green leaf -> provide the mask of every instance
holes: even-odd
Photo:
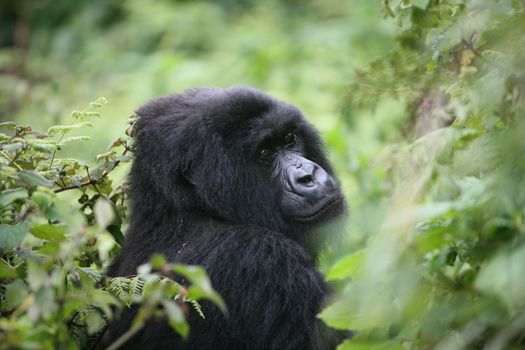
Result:
[[[514,310],[518,307],[523,305],[525,298],[525,280],[521,277],[523,273],[523,266],[525,266],[525,244],[511,251],[507,248],[503,249],[485,265],[482,267],[474,284],[477,289],[490,294],[496,295],[508,305],[509,309]]]
[[[15,269],[4,260],[0,258],[0,280],[2,279],[13,278],[17,276],[17,273]]]
[[[5,128],[11,130],[12,130],[18,125],[15,122],[11,121],[6,121],[8,122],[4,122],[0,123],[0,128]]]
[[[16,307],[21,304],[28,294],[28,287],[21,279],[17,279],[5,287],[5,296],[8,310],[14,309]]]
[[[40,225],[33,227],[30,231],[32,235],[41,239],[58,242],[64,240],[64,233],[62,228],[47,224],[43,224],[45,225]]]
[[[16,189],[11,189],[5,190],[0,193],[0,206],[7,206],[13,202],[17,200],[26,199],[28,196],[28,192],[26,189],[22,188],[14,188]]]
[[[186,321],[184,313],[179,305],[176,302],[164,300],[161,302],[168,317],[170,326],[180,335],[185,339],[186,339],[189,334],[190,327]]]
[[[47,132],[50,136],[53,136],[59,134],[64,134],[76,129],[87,127],[92,127],[93,125],[92,123],[88,122],[82,122],[78,123],[69,125],[58,125],[50,127]]]
[[[406,350],[398,341],[391,341],[387,340],[383,341],[376,341],[358,340],[348,339],[338,346],[336,350]]]
[[[19,246],[19,245],[28,232],[29,228],[29,223],[23,222],[14,226],[10,225],[0,225],[0,250],[6,251],[14,248]]]
[[[413,0],[411,1],[413,5],[422,9],[426,9],[428,5],[429,1],[430,0]]]
[[[59,145],[62,146],[74,141],[91,141],[92,139],[91,137],[87,136],[68,136],[70,137],[66,137],[61,140]]]
[[[19,176],[20,180],[21,180],[29,185],[34,186],[40,186],[47,187],[49,188],[53,186],[54,182],[53,180],[50,180],[35,172],[31,171],[24,170],[19,173]]]
[[[198,300],[202,298],[205,298],[213,302],[220,308],[223,313],[227,313],[227,310],[223,300],[214,290],[204,268],[199,266],[189,265],[175,264],[172,269],[174,273],[181,275],[192,283],[188,290],[187,297]]]
[[[157,270],[165,266],[167,262],[166,258],[163,255],[159,254],[155,254],[151,259],[151,267],[156,270]]]
[[[53,202],[53,196],[54,198],[52,191],[46,188],[43,189],[41,188],[33,192],[31,198],[35,204],[40,207],[40,208],[45,209],[51,206]]]
[[[357,275],[361,269],[363,261],[367,251],[364,249],[353,253],[347,256],[335,263],[328,273],[326,277],[328,281],[340,279]]]
[[[26,143],[10,143],[12,144],[7,144],[2,146],[2,150],[7,152],[10,153],[15,153],[22,150],[26,147]]]

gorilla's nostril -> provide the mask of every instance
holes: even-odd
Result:
[[[310,175],[306,175],[304,176],[303,176],[298,179],[298,183],[302,184],[304,185],[313,184],[313,177]]]

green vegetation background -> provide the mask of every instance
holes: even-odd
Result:
[[[144,311],[135,330],[154,315],[154,305],[160,305],[178,333],[187,334],[181,302],[171,303],[175,294],[199,309],[197,300],[205,296],[220,305],[220,298],[208,290],[202,272],[188,271],[182,266],[171,266],[159,257],[131,278],[106,282],[99,272],[114,252],[125,227],[125,177],[129,164],[127,122],[135,108],[150,98],[196,86],[252,85],[301,108],[323,135],[352,210],[344,242],[324,255],[320,267],[338,287],[338,298],[319,316],[333,327],[357,330],[357,337],[341,345],[341,349],[503,349],[524,347],[525,318],[525,239],[525,130],[522,119],[525,81],[524,1],[439,0],[359,1],[314,0],[256,1],[251,0],[193,1],[20,0],[0,2],[0,121],[10,120],[48,134],[41,137],[13,124],[3,124],[0,194],[1,296],[0,340],[13,347],[46,348],[88,344],[112,312],[108,306],[142,302]],[[169,270],[185,271],[200,283],[189,294],[156,272]],[[54,305],[49,312],[38,308],[34,300],[44,300]],[[39,270],[31,254],[46,257],[47,264]],[[83,236],[83,241],[67,254],[69,240]],[[104,217],[106,205],[113,205],[116,217]],[[89,291],[80,297],[71,291],[79,288]],[[102,315],[88,305],[104,309]],[[95,181],[98,187],[80,185]],[[43,292],[52,285],[54,293]]]

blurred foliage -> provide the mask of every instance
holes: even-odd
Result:
[[[340,294],[319,316],[332,327],[356,330],[356,336],[342,344],[339,349],[519,349],[525,347],[525,286],[519,273],[525,265],[524,109],[525,67],[525,3],[521,0],[390,0],[372,1],[300,0],[238,1],[126,0],[22,0],[0,2],[0,120],[17,120],[1,126],[1,251],[2,300],[0,338],[19,348],[85,345],[112,314],[112,306],[127,307],[134,299],[147,309],[133,333],[151,316],[151,305],[162,305],[160,317],[168,317],[179,334],[188,332],[180,312],[191,299],[162,273],[175,269],[159,257],[135,276],[109,281],[99,274],[121,243],[126,211],[125,179],[131,144],[121,130],[132,110],[148,98],[196,86],[249,84],[299,106],[323,134],[352,211],[344,243],[325,253],[319,264]],[[102,100],[69,118],[66,112],[102,93],[112,102],[104,108],[106,117],[91,125]],[[147,281],[155,282],[155,293],[144,292]],[[43,300],[52,307],[39,308],[35,300]],[[26,125],[49,131],[36,133]],[[213,293],[207,296],[221,304]]]
[[[347,108],[377,108],[378,100],[392,98],[402,101],[407,114],[404,136],[372,157],[362,157],[352,170],[362,192],[355,203],[348,238],[352,253],[341,256],[327,270],[327,279],[340,282],[342,295],[319,316],[332,327],[356,330],[356,336],[338,347],[342,349],[518,349],[525,347],[525,285],[521,276],[525,261],[525,124],[524,120],[525,66],[525,3],[521,1],[451,1],[383,1],[384,13],[399,25],[394,48],[384,57],[357,72],[346,99]],[[356,113],[348,113],[350,124],[355,123]]]

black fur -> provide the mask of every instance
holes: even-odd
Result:
[[[139,117],[135,159],[131,172],[131,193],[132,213],[124,247],[120,256],[107,273],[112,276],[131,275],[155,253],[163,253],[169,261],[202,265],[208,271],[214,287],[225,300],[229,313],[226,319],[215,306],[204,303],[205,320],[191,313],[189,319],[191,330],[189,339],[184,343],[165,323],[157,322],[148,326],[124,346],[129,349],[332,349],[342,340],[316,319],[329,290],[315,267],[317,251],[312,243],[318,224],[344,212],[344,203],[331,167],[323,153],[320,139],[313,128],[296,108],[251,88],[239,87],[227,89],[202,88],[162,97],[149,102],[137,111]],[[293,182],[287,174],[301,168],[296,159],[316,165],[319,173],[328,175],[316,196],[298,194],[293,188],[303,185]],[[129,327],[133,312],[128,312],[110,326],[108,341],[114,340]],[[275,156],[265,160],[259,157],[261,143],[276,143]],[[279,140],[291,130],[297,137],[293,144],[282,146]],[[301,212],[314,214],[300,218]]]

